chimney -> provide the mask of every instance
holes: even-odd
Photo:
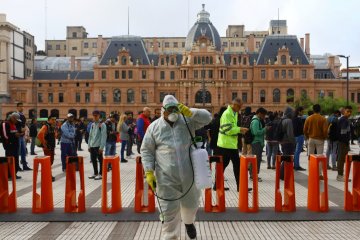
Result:
[[[328,67],[331,69],[333,69],[335,65],[335,56],[329,56],[328,59]]]
[[[71,72],[75,71],[75,56],[71,56],[70,69]]]
[[[6,14],[1,13],[0,16],[0,22],[6,22]]]
[[[248,38],[247,46],[248,52],[253,53],[251,52],[255,52],[255,38],[254,34],[250,34]]]
[[[76,68],[77,66],[76,70],[78,71],[81,71],[81,61],[82,60],[78,59],[76,61]]]
[[[303,51],[304,51],[304,38],[300,38],[300,44]]]
[[[153,41],[153,52],[157,52],[155,53],[159,52],[158,43],[158,42],[157,38],[154,38]]]
[[[305,52],[308,57],[310,57],[310,35],[311,34],[307,33],[305,35]]]

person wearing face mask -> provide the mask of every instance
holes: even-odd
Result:
[[[195,130],[207,125],[211,120],[211,115],[206,109],[190,109],[177,101],[175,97],[171,95],[166,95],[163,101],[162,117],[150,125],[145,134],[141,148],[141,154],[147,182],[160,198],[159,203],[163,213],[160,218],[163,222],[161,239],[177,239],[180,235],[180,224],[181,220],[184,222],[188,236],[192,239],[196,238],[196,229],[194,223],[199,203],[200,192],[193,183],[193,174],[191,160],[189,157],[189,149],[192,143],[191,137],[185,121],[186,121],[192,134],[195,135]],[[179,200],[171,201],[161,200],[164,199],[175,199],[180,198]]]

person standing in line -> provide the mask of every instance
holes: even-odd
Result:
[[[85,132],[86,128],[85,124],[84,123],[84,119],[82,116],[79,120],[78,118],[76,129],[76,143],[77,151],[83,151],[83,149],[81,148],[83,136]]]
[[[309,139],[308,142],[308,154],[315,154],[315,150],[317,154],[323,154],[324,150],[324,143],[328,133],[328,126],[326,118],[320,115],[321,109],[320,105],[316,103],[313,107],[314,114],[310,116],[305,120],[304,129],[304,134],[307,139]],[[322,168],[326,166],[320,166],[320,179],[323,180],[324,178],[322,174]]]
[[[31,170],[32,170],[28,165],[27,161],[26,160],[26,146],[25,135],[23,134],[23,135],[19,137],[19,153],[21,157],[21,163],[23,166],[22,170],[26,171]],[[18,127],[22,133],[26,133],[25,132],[26,118],[24,114],[23,113],[23,104],[24,103],[20,102],[18,103],[17,104],[17,113],[19,114],[21,122],[17,122]],[[21,167],[19,170],[21,171]]]
[[[223,113],[223,112],[228,108],[224,106],[222,107],[221,107],[218,113],[214,114],[214,117],[209,125],[210,125],[210,131],[209,129],[210,135],[210,148],[212,152],[211,155],[218,155],[217,143],[218,139],[220,124],[220,119]]]
[[[338,174],[336,180],[340,182],[345,182],[345,179],[343,175],[344,173],[344,168],[345,160],[346,156],[350,150],[350,146],[351,134],[350,123],[351,125],[349,118],[351,116],[352,112],[352,107],[347,105],[344,109],[344,113],[343,114],[339,119],[337,126],[337,131],[339,138],[338,148],[337,165]]]
[[[269,113],[269,121],[266,125],[270,127],[266,133],[266,137],[267,145],[266,143],[267,155],[267,169],[275,169],[276,154],[277,156],[279,149],[279,143],[277,139],[275,139],[275,134],[277,127],[280,122],[277,115],[277,112],[273,113]]]
[[[94,110],[92,114],[93,116],[93,122],[90,129],[89,137],[88,142],[89,142],[88,146],[88,150],[90,154],[91,161],[93,165],[94,173],[93,175],[88,178],[98,180],[102,179],[102,169],[103,153],[106,143],[107,134],[106,127],[105,123],[101,122],[100,115],[100,111],[96,110]],[[100,169],[98,167],[98,160]]]
[[[161,117],[161,109],[155,109],[155,113],[153,119],[152,117],[151,122],[153,122]]]
[[[304,108],[300,106],[301,107],[296,108],[295,113],[295,115],[292,121],[293,121],[293,125],[294,133],[296,144],[294,158],[294,170],[299,171],[305,171],[306,169],[301,167],[300,164],[300,154],[301,154],[304,142],[304,132],[303,134],[304,125],[303,114]]]
[[[121,162],[125,163],[128,162],[125,158],[124,156],[129,139],[129,133],[128,133],[130,128],[126,123],[127,115],[123,114],[120,117],[117,127],[117,131],[120,133],[121,147],[120,154],[121,158]]]
[[[137,130],[137,142],[136,140],[137,146],[137,150],[140,155],[140,150],[142,142],[143,139],[147,129],[151,122],[150,119],[151,110],[149,107],[145,107],[144,106],[143,111],[139,116],[136,122]]]
[[[239,98],[235,98],[232,102],[227,108],[222,115],[220,119],[220,123],[219,134],[217,144],[219,153],[223,158],[224,168],[224,172],[231,159],[233,166],[234,177],[236,181],[237,191],[239,191],[239,184],[240,164],[240,160],[238,148],[238,134],[240,133],[244,134],[250,129],[242,127],[238,127],[238,113],[242,106],[242,100]]]
[[[105,156],[112,156],[116,155],[116,137],[117,133],[116,126],[116,121],[115,116],[114,114],[110,114],[108,119],[105,122],[107,129],[107,136],[105,150]]]
[[[132,152],[132,148],[134,141],[134,130],[136,125],[134,121],[133,114],[132,112],[127,112],[126,115],[127,113],[126,123],[129,127],[130,128],[128,133],[129,135],[129,139],[127,143],[127,147],[126,156],[129,157],[135,153]]]
[[[68,113],[67,116],[67,121],[61,125],[61,140],[60,138],[61,145],[61,155],[62,167],[62,171],[65,172],[66,168],[66,157],[71,156],[77,156],[76,150],[75,139],[75,134],[74,116],[72,113]]]
[[[332,169],[333,171],[337,171],[337,167],[336,165],[338,150],[339,141],[339,137],[337,131],[337,127],[339,119],[340,115],[341,117],[341,111],[337,110],[330,116],[329,116],[327,120],[329,125],[328,130],[328,141],[327,139],[328,145],[326,153],[326,154],[328,161],[327,160],[328,169]],[[332,167],[330,166],[330,162],[332,163]]]
[[[51,166],[53,165],[55,152],[56,140],[55,134],[56,116],[50,115],[47,122],[43,125],[38,134],[38,138],[42,145],[43,151],[45,156],[50,156]],[[53,175],[52,177],[52,181],[55,181],[55,177]]]
[[[282,152],[283,152],[283,155],[294,155],[295,151],[295,145],[296,147],[295,140],[293,127],[293,123],[292,121],[294,114],[294,109],[289,106],[287,106],[284,111],[283,116],[281,122],[282,132],[284,133],[282,139],[280,140]]]
[[[37,126],[37,122],[36,118],[34,118],[31,120],[30,131],[31,142],[30,151],[31,155],[38,155],[35,152],[35,143],[38,132]]]
[[[244,113],[245,114],[241,114],[240,119],[240,123],[239,125],[241,128],[248,129],[250,128],[250,124],[253,117],[253,113],[251,111],[251,106],[250,108],[249,106],[245,108]],[[240,134],[242,135],[242,145],[241,143],[242,149],[241,154],[244,155],[250,155],[252,154],[251,143],[252,142],[248,141],[244,134]]]

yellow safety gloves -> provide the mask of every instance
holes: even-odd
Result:
[[[190,109],[186,106],[180,103],[179,102],[178,106],[180,113],[181,113],[186,117],[191,117],[192,115],[192,113]]]
[[[148,184],[151,188],[154,192],[156,188],[156,178],[154,174],[154,171],[147,171],[145,172],[146,178],[146,180]]]

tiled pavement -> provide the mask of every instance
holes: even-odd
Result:
[[[118,214],[103,215],[100,210],[101,202],[101,181],[90,180],[86,177],[92,174],[92,168],[87,151],[79,152],[85,159],[85,187],[87,212],[83,214],[63,214],[65,183],[65,174],[61,172],[60,152],[57,148],[53,170],[53,174],[57,178],[53,184],[55,212],[48,214],[31,214],[32,198],[32,171],[18,173],[24,178],[17,182],[18,212],[14,214],[0,214],[0,239],[118,239],[160,239],[161,224],[157,219],[157,214],[133,214],[135,182],[135,157],[130,157],[128,163],[121,163],[121,186],[123,211]],[[266,169],[266,163],[262,163],[260,175],[264,181],[259,184],[259,197],[260,213],[248,214],[239,213],[237,209],[238,201],[238,194],[236,190],[231,163],[225,172],[226,184],[231,190],[226,192],[226,202],[227,212],[210,214],[200,209],[196,223],[198,231],[198,239],[335,239],[360,239],[360,213],[348,213],[343,211],[343,192],[344,184],[336,181],[336,172],[328,171],[330,213],[312,213],[306,210],[307,198],[307,178],[308,172],[295,172],[296,201],[297,213],[274,213],[274,201],[275,171]],[[306,153],[301,153],[301,160],[302,166],[307,168],[307,158]],[[358,153],[360,148],[356,145],[351,145],[353,153]],[[182,234],[181,239],[185,239],[185,230],[182,225]],[[28,156],[28,160],[32,166],[32,156]],[[37,153],[41,155],[41,150],[37,148]],[[2,147],[0,155],[4,155]],[[200,206],[203,207],[203,197]],[[84,143],[82,148],[87,149]]]

